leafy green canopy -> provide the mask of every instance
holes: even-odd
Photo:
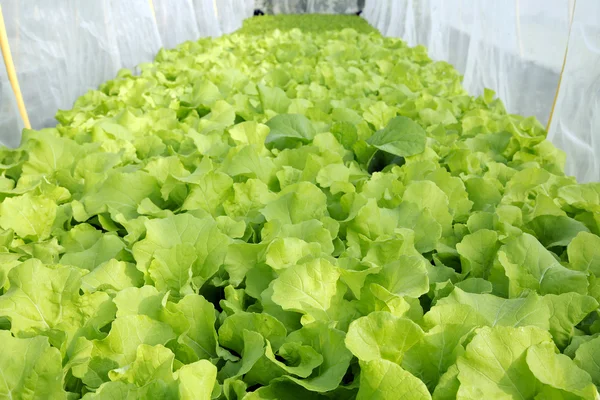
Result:
[[[255,18],[246,19],[243,24],[243,28],[238,33],[257,35],[269,34],[273,31],[277,29],[281,31],[289,31],[293,29],[300,29],[304,32],[309,32],[322,33],[325,31],[338,31],[347,28],[351,28],[360,33],[375,33],[378,31],[365,20],[352,15],[311,14],[310,16],[293,14],[286,15],[281,13],[280,15],[266,15]]]
[[[580,184],[563,173],[564,155],[545,140],[545,129],[534,119],[509,114],[490,91],[476,99],[463,90],[459,74],[447,63],[430,61],[423,47],[408,48],[403,41],[365,32],[365,22],[355,17],[290,17],[253,18],[240,32],[225,37],[188,42],[171,51],[163,51],[136,76],[127,71],[78,99],[72,110],[57,112],[58,127],[26,132],[20,149],[0,151],[0,397],[18,399],[401,399],[595,399],[600,381],[600,236],[600,183]]]

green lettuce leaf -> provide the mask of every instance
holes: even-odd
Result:
[[[41,336],[21,339],[13,337],[9,332],[0,330],[0,338],[3,344],[3,350],[0,359],[0,374],[3,378],[0,382],[0,395],[5,398],[54,399],[67,399],[67,394],[63,388],[63,379],[60,352],[48,343],[48,339]]]

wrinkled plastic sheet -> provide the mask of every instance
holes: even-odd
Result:
[[[0,121],[2,121],[2,129],[0,129],[0,143],[13,148],[18,146],[20,142],[20,134],[14,134],[16,133],[20,133],[24,127],[23,121],[19,113],[15,98],[12,91],[5,69],[0,68]]]
[[[74,99],[88,89],[114,76],[121,65],[120,46],[116,39],[113,24],[108,22],[113,19],[110,3],[106,1],[92,2],[86,3],[85,7],[76,7],[74,2],[64,2],[58,7],[52,2],[42,2],[31,0],[8,1],[2,6],[11,50],[24,101],[32,126],[38,128],[54,125],[55,110],[71,107]],[[2,118],[0,125],[4,134],[13,136],[19,133],[12,130],[6,120]],[[9,84],[2,84],[2,99],[14,97]],[[0,103],[2,117],[6,115],[5,107],[11,107],[10,102]]]
[[[155,11],[157,28],[164,48],[173,48],[179,44],[192,39],[201,37],[196,16],[194,4],[192,0],[172,0],[168,1],[160,0],[154,0],[153,4]]]
[[[550,127],[548,138],[560,148],[567,153],[566,173],[575,175],[582,182],[600,181],[600,3],[595,0],[578,0],[573,19],[567,57],[554,113]]]

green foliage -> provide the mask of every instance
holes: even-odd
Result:
[[[245,20],[243,26],[237,33],[256,35],[263,35],[268,34],[272,31],[277,30],[284,32],[294,29],[299,29],[305,32],[321,33],[325,31],[338,31],[346,28],[350,28],[360,33],[376,33],[377,31],[362,18],[352,15],[311,14],[310,16],[289,14],[291,15],[280,14],[276,16],[270,15],[266,15]]]
[[[26,132],[20,149],[0,149],[1,193],[0,213],[0,398],[73,399],[596,399],[600,379],[600,188],[599,183],[581,184],[563,174],[564,155],[545,140],[545,131],[535,119],[508,114],[491,92],[474,99],[462,89],[460,76],[448,63],[430,61],[423,47],[410,48],[398,39],[380,37],[361,18],[336,16],[280,16],[249,19],[241,31],[225,37],[183,43],[172,51],[163,50],[134,77],[129,70],[80,97],[71,110],[58,111],[56,128]]]

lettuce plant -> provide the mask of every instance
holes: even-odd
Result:
[[[464,91],[459,74],[449,64],[430,60],[424,47],[409,48],[402,40],[382,37],[357,17],[291,16],[251,19],[241,31],[224,37],[183,43],[174,50],[161,50],[153,63],[141,65],[139,76],[127,71],[80,97],[71,109],[57,112],[57,127],[25,132],[21,148],[0,150],[0,397],[18,399],[427,399],[596,399],[600,382],[600,279],[600,183],[579,184],[563,172],[565,155],[545,139],[546,132],[536,119],[509,114],[490,90],[476,99]]]

